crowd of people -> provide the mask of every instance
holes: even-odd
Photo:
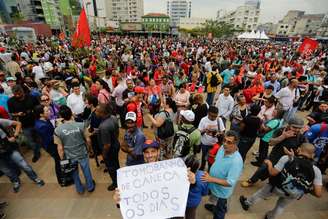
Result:
[[[188,168],[190,187],[185,219],[196,219],[196,210],[203,196],[209,195],[209,201],[204,207],[213,213],[214,219],[223,219],[227,211],[227,203],[245,167],[244,163],[249,162],[256,168],[253,175],[240,184],[245,188],[250,187],[260,180],[270,182],[250,197],[240,196],[241,207],[246,210],[260,200],[272,195],[279,196],[276,206],[265,214],[265,218],[272,219],[280,215],[289,203],[309,193],[319,197],[322,193],[323,179],[328,163],[328,130],[327,126],[328,112],[328,46],[321,44],[314,53],[298,53],[299,44],[291,42],[224,40],[211,40],[203,38],[164,38],[106,35],[93,36],[91,48],[72,49],[69,39],[47,38],[41,36],[35,44],[20,42],[12,45],[10,36],[0,35],[1,54],[0,79],[0,172],[8,177],[13,186],[13,192],[19,192],[21,185],[19,177],[22,169],[37,186],[42,187],[45,183],[32,168],[21,149],[25,145],[33,150],[32,163],[38,162],[43,149],[53,160],[59,186],[75,185],[77,193],[94,192],[96,185],[89,162],[94,157],[98,167],[103,164],[111,179],[108,191],[113,191],[116,204],[120,202],[116,171],[120,168],[120,151],[127,155],[125,166],[135,165],[179,157],[183,158]],[[252,151],[257,138],[260,149]],[[81,182],[79,170],[84,174],[85,185]],[[153,132],[154,139],[147,138],[146,132]]]

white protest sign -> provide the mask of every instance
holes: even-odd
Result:
[[[120,168],[117,172],[118,187],[120,192],[120,209],[124,219],[162,219],[174,217],[184,217],[190,184],[187,176],[187,169],[184,162],[180,157],[175,159],[168,160],[152,163],[132,166]]]

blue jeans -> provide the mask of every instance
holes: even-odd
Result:
[[[201,144],[202,155],[201,159],[201,163],[200,170],[204,170],[208,159],[208,154],[209,150],[214,146],[210,145],[207,145]]]
[[[93,190],[95,186],[93,180],[89,164],[89,158],[85,158],[81,159],[73,161],[73,163],[77,163],[78,165],[78,166],[74,172],[72,174],[77,193],[83,193],[84,191],[84,187],[81,182],[79,174],[79,165],[82,170],[86,183],[87,190],[89,191]]]
[[[240,139],[238,146],[239,150],[239,152],[240,154],[243,159],[243,161],[245,161],[247,153],[249,150],[253,145],[256,139],[256,137],[254,138],[246,137],[242,136]]]
[[[27,138],[28,142],[27,142],[31,148],[32,148],[34,152],[34,156],[40,156],[40,148],[41,148],[40,144],[38,144],[35,140],[36,135],[35,131],[33,127],[26,127],[28,128],[23,128],[23,133],[26,138]]]
[[[211,93],[207,93],[207,97],[206,102],[209,104],[207,105],[212,105],[213,100],[214,98],[215,92]]]
[[[224,219],[225,217],[225,215],[227,211],[227,199],[222,198],[218,198],[217,203],[213,210],[213,215],[214,215],[213,219]]]
[[[30,179],[34,181],[36,178],[37,180],[37,175],[33,170],[32,168],[26,161],[18,151],[15,150],[9,154],[5,157],[1,157],[0,160],[0,171],[1,171],[9,178],[11,182],[20,182],[18,173],[14,166],[15,165],[25,172]]]

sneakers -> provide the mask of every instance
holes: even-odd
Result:
[[[249,204],[247,204],[246,200],[247,202],[247,198],[243,196],[240,196],[239,200],[242,207],[246,212],[249,208],[250,207]]]
[[[213,212],[213,211],[215,207],[215,205],[211,204],[205,204],[204,206],[206,210],[211,211],[209,212]]]
[[[7,206],[8,206],[8,203],[6,202],[0,202],[0,210],[1,210]]]
[[[250,187],[254,185],[254,183],[253,183],[248,180],[247,181],[243,181],[241,184],[241,187]]]
[[[41,179],[38,178],[33,181],[39,186],[37,187],[41,187],[45,185],[45,182]]]
[[[34,155],[32,159],[33,164],[34,163],[37,162],[40,158],[41,154],[40,153],[35,155]]]
[[[13,182],[13,191],[14,193],[18,193],[20,189],[20,182]]]
[[[107,190],[110,191],[114,191],[116,189],[117,185],[113,184],[112,184],[108,186]]]
[[[94,192],[94,191],[96,187],[96,183],[93,179],[93,185],[94,185],[93,189],[87,191],[90,193]]]

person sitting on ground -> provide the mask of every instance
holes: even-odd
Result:
[[[243,196],[240,196],[240,201],[242,208],[246,211],[253,205],[262,199],[268,198],[273,195],[277,195],[279,198],[274,209],[266,213],[265,218],[268,219],[273,219],[282,214],[287,205],[295,200],[299,200],[304,194],[310,193],[317,197],[321,197],[322,193],[322,176],[320,170],[311,163],[314,156],[314,151],[315,149],[313,145],[309,143],[303,143],[298,150],[297,154],[295,157],[293,150],[289,151],[285,148],[288,155],[283,155],[274,166],[270,160],[265,160],[269,174],[270,174],[269,183],[256,192],[251,196],[247,198]]]

